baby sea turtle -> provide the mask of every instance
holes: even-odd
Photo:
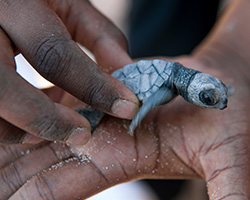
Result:
[[[142,103],[142,106],[130,124],[129,131],[131,135],[137,126],[148,112],[157,106],[160,105],[166,104],[176,97],[177,95],[181,95],[186,101],[201,107],[223,109],[227,107],[227,98],[232,89],[224,84],[218,79],[208,74],[184,67],[184,66],[177,62],[168,61],[159,59],[153,60],[141,60],[136,63],[126,65],[122,68],[117,70],[112,73],[113,76],[124,84],[136,94],[138,98]],[[104,114],[97,110],[88,106],[84,108],[76,110],[90,121],[92,131],[98,125]]]

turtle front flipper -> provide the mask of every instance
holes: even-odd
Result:
[[[142,105],[140,109],[136,115],[133,119],[129,127],[129,132],[132,136],[134,131],[137,126],[142,120],[146,115],[146,114],[154,108],[159,105],[167,104],[169,102],[178,95],[175,93],[167,87],[163,86],[165,87],[162,87],[157,91],[153,94],[144,100]]]

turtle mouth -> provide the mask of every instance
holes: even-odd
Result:
[[[221,108],[219,109],[221,110],[225,110],[223,109],[227,108],[227,105],[225,105]]]
[[[227,104],[228,100],[226,99],[225,99],[222,105],[223,106],[218,109],[222,110],[224,109],[227,108]]]

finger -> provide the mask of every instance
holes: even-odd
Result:
[[[1,90],[1,96],[5,98],[0,98],[0,116],[12,124],[30,133],[48,140],[55,141],[85,143],[90,136],[90,130],[88,121],[80,116],[72,110],[58,104],[54,104],[48,97],[27,83],[19,76],[16,73],[11,67],[1,65],[0,72],[2,83],[0,86]],[[16,131],[10,130],[13,137],[16,135],[16,139],[21,139],[18,136]],[[76,139],[72,139],[75,135]]]
[[[0,74],[2,78],[1,91],[0,95],[5,98],[0,98],[0,114],[5,120],[29,133],[31,133],[46,140],[55,141],[84,143],[90,138],[90,130],[88,121],[73,111],[61,105],[53,103],[46,95],[34,88],[23,80],[13,69],[8,66],[1,65]]]
[[[4,120],[5,119],[0,118],[0,145],[12,144],[16,144],[20,143],[25,144],[37,144],[43,141],[45,140],[41,138],[28,133],[25,133],[25,131],[11,124]]]
[[[12,199],[17,199],[21,197],[28,199],[38,199],[42,196],[46,196],[52,199],[84,199],[113,185],[135,179],[144,178],[182,177],[198,177],[190,170],[185,173],[185,167],[170,151],[165,161],[158,151],[157,141],[154,134],[147,132],[146,129],[134,138],[125,133],[126,129],[123,127],[126,125],[115,119],[112,119],[112,123],[107,124],[106,128],[102,127],[98,128],[89,142],[85,146],[71,147],[76,157],[61,162],[55,170],[47,170],[45,173],[34,176],[17,191],[12,197]],[[171,164],[165,165],[166,162],[171,163],[170,159],[175,159],[175,163],[171,166]],[[70,182],[70,190],[65,190],[68,186]],[[182,168],[184,173],[180,174],[180,168]],[[163,164],[159,163],[160,160]]]
[[[72,95],[68,93],[57,87],[53,87],[51,88],[41,90],[54,102],[60,103],[61,104],[69,108],[74,110],[78,108],[81,108],[87,105]]]
[[[42,90],[52,101],[58,103],[62,103],[60,102],[64,94],[64,92],[61,88],[54,86],[49,88],[43,89]]]
[[[30,145],[22,145],[18,144],[20,145],[0,145],[0,168],[3,168],[15,161],[24,156],[27,155],[36,149],[38,149],[44,144]]]
[[[21,143],[24,144],[37,144],[45,141],[45,140],[41,138],[28,133],[25,133],[23,137],[22,138]]]
[[[82,162],[79,160],[69,159],[60,167],[55,170],[51,170],[46,173],[35,176],[21,187],[18,191],[13,194],[9,199],[14,200],[14,199],[18,200],[22,197],[25,199],[40,199],[45,196],[49,199],[62,199],[66,200],[77,199],[86,199],[90,194],[94,194],[104,189],[109,185],[105,177],[101,175],[102,172],[93,165]],[[72,188],[66,191],[65,192],[65,188],[70,188],[68,187]]]
[[[0,144],[17,144],[21,142],[25,132],[23,130],[16,127],[5,120],[1,118],[0,119]]]
[[[137,109],[138,100],[130,90],[118,81],[110,76],[101,72],[94,62],[85,55],[71,38],[63,24],[56,14],[49,8],[45,1],[38,0],[29,1],[24,4],[20,1],[15,2],[15,4],[11,3],[4,7],[1,2],[0,22],[1,26],[8,34],[12,40],[32,65],[47,79],[56,85],[69,92],[86,103],[96,108],[122,118],[132,118]]]
[[[58,142],[57,144],[47,145],[35,150],[35,151],[30,150],[28,154],[24,152],[24,155],[18,159],[13,161],[8,165],[1,169],[0,184],[0,199],[7,199],[30,178],[38,173],[44,173],[43,170],[49,168],[53,169],[52,165],[59,163],[67,157],[70,157],[72,153],[65,145],[60,145]],[[26,198],[29,199],[31,198]]]
[[[44,94],[30,85],[15,72],[15,65],[13,57],[13,52],[11,48],[9,39],[4,32],[0,28],[0,78],[0,117],[23,130],[36,136],[49,140],[55,141],[72,142],[83,143],[87,141],[90,136],[89,122],[73,111],[57,104],[55,104]],[[20,141],[22,134],[20,130],[16,129],[14,130],[9,124],[2,122],[2,131],[6,131],[6,133],[2,132],[2,140],[9,143],[11,142]]]
[[[57,13],[66,25],[74,40],[87,47],[90,51],[94,53],[96,59],[101,66],[105,68],[105,70],[110,72],[127,64],[132,62],[131,58],[128,56],[127,49],[127,43],[125,38],[121,31],[108,19],[97,10],[93,7],[89,1],[83,1],[71,2],[71,4],[63,4],[53,0],[49,1],[51,6]],[[69,15],[65,15],[66,12]]]
[[[41,196],[45,196],[52,199],[62,199],[66,200],[77,199],[84,199],[88,196],[96,193],[108,187],[117,183],[123,182],[129,178],[124,174],[123,168],[111,155],[111,158],[106,159],[99,159],[105,162],[100,163],[96,162],[97,160],[92,161],[92,158],[84,157],[80,158],[76,157],[70,158],[65,160],[59,164],[55,164],[54,166],[49,168],[42,173],[40,173],[34,176],[27,182],[29,184],[24,183],[18,191],[12,195],[10,199],[18,199],[22,197],[25,199],[40,199]],[[62,188],[68,188],[70,184],[70,189],[66,191],[66,190]]]

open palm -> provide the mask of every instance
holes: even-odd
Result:
[[[206,180],[208,188],[210,199],[250,199],[250,121],[249,117],[250,107],[248,99],[250,98],[249,79],[242,73],[228,70],[223,73],[214,69],[204,68],[199,70],[210,73],[233,85],[235,92],[230,98],[228,108],[222,111],[204,109],[190,104],[179,98],[167,105],[159,107],[148,114],[133,136],[127,134],[128,121],[107,116],[95,131],[90,141],[85,146],[69,146],[58,143],[49,143],[45,142],[40,144],[23,146],[19,145],[1,145],[0,161],[1,172],[0,183],[0,199],[78,199],[85,198],[113,185],[132,180],[146,178],[161,178],[165,179],[188,178],[202,178]],[[188,67],[196,67],[197,63],[194,59],[184,58],[178,60]],[[235,81],[230,81],[233,76]]]

